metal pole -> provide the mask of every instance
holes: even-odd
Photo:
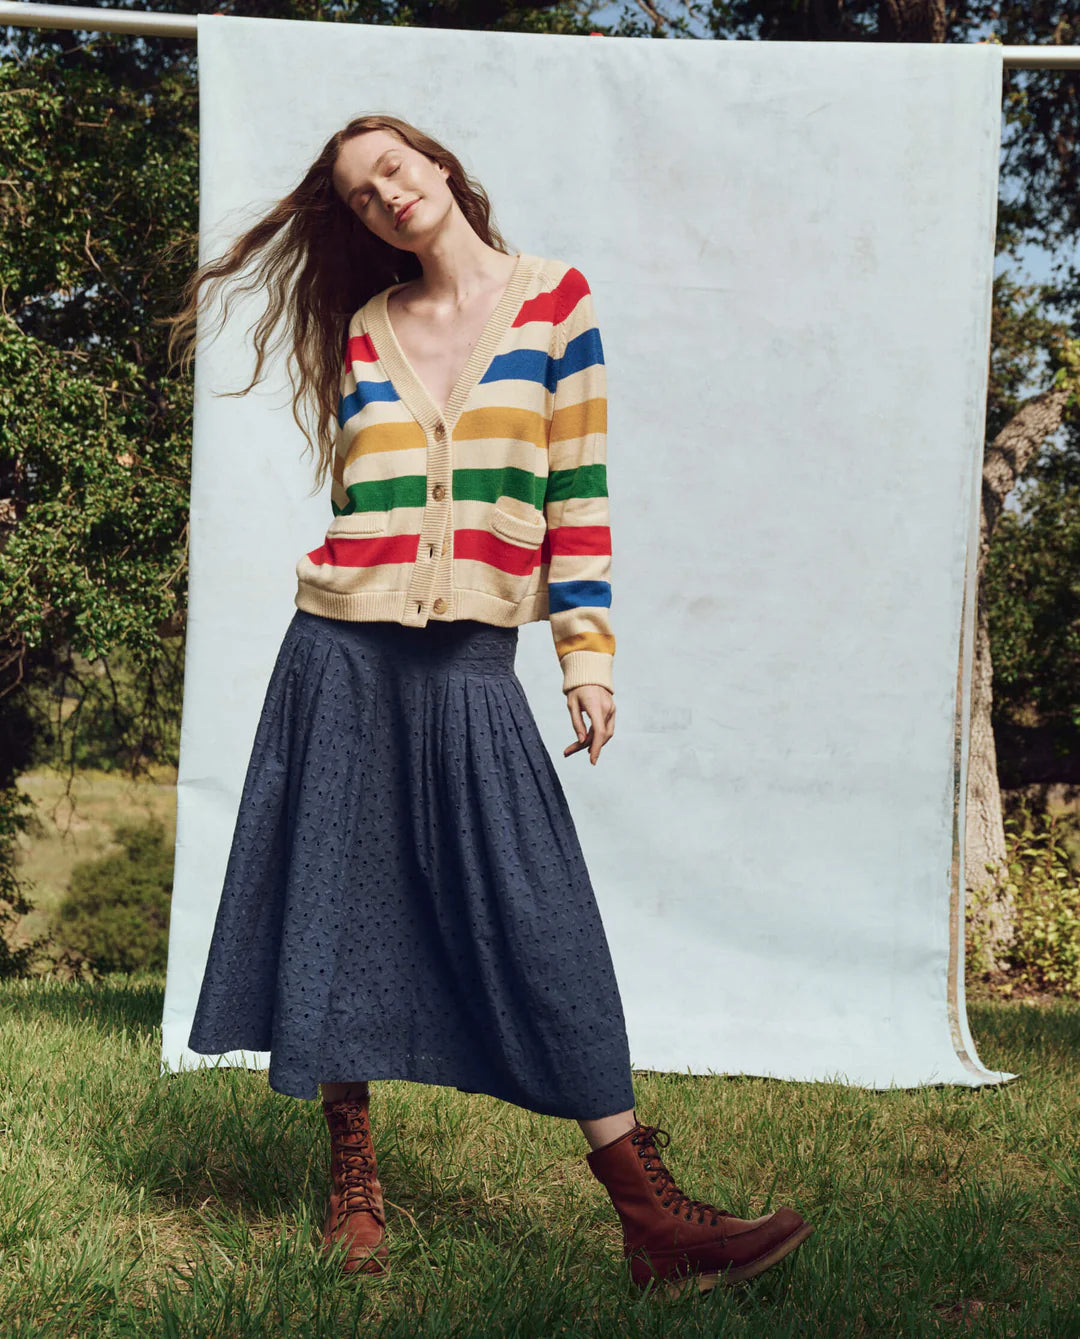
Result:
[[[23,2],[19,0],[0,0],[0,19],[5,25],[115,32],[142,35],[195,38],[197,34],[197,15],[145,12]],[[1080,46],[1011,46],[1001,45],[1004,68],[1027,69],[1061,69],[1080,68]]]
[[[5,25],[115,32],[132,34],[192,38],[197,37],[197,15],[157,13],[130,10],[120,10],[2,0],[0,4],[0,19]]]

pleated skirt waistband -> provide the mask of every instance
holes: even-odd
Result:
[[[424,627],[406,626],[395,622],[334,619],[296,609],[292,622],[297,631],[348,649],[386,660],[397,673],[430,675],[454,671],[513,675],[519,630],[516,626],[503,627],[473,620],[431,621]]]

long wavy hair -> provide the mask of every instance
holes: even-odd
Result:
[[[332,169],[342,146],[350,137],[378,129],[386,130],[448,170],[448,186],[471,227],[484,242],[508,255],[510,249],[490,219],[491,205],[482,185],[468,176],[458,158],[438,141],[403,119],[384,113],[356,117],[330,137],[297,186],[233,243],[225,255],[196,268],[181,289],[181,310],[162,322],[171,326],[166,350],[170,368],[186,370],[195,354],[199,308],[210,303],[224,282],[245,268],[252,257],[263,253],[249,281],[239,286],[244,293],[264,286],[270,295],[266,311],[255,326],[256,363],[251,381],[241,391],[221,392],[231,397],[246,395],[259,383],[267,353],[290,341],[286,364],[293,393],[292,414],[317,462],[313,493],[321,489],[333,467],[341,373],[344,363],[349,318],[371,297],[388,286],[421,276],[423,268],[415,254],[395,247],[376,236],[343,201],[333,186]],[[303,409],[318,426],[313,437],[304,421]],[[268,342],[284,316],[284,329],[272,345]],[[172,251],[192,243],[190,236],[174,244]],[[229,296],[221,313],[222,325],[228,316]]]

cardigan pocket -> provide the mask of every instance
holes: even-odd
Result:
[[[537,519],[526,519],[512,514],[500,507],[497,501],[493,506],[491,514],[491,528],[503,538],[514,544],[531,549],[538,547],[541,543],[547,528],[547,522],[542,512],[538,514]]]
[[[334,518],[326,532],[327,537],[372,535],[386,533],[389,512],[384,511],[363,511],[341,514]]]

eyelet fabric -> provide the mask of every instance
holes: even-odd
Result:
[[[391,622],[334,619],[296,609],[269,678],[248,766],[189,1043],[198,1054],[218,1055],[236,1049],[270,1051],[269,1085],[285,1095],[315,1100],[319,1083],[400,1078],[487,1094],[544,1114],[584,1120],[631,1109],[634,1101],[624,1014],[601,917],[564,791],[514,668],[519,629],[464,619],[413,627]]]

